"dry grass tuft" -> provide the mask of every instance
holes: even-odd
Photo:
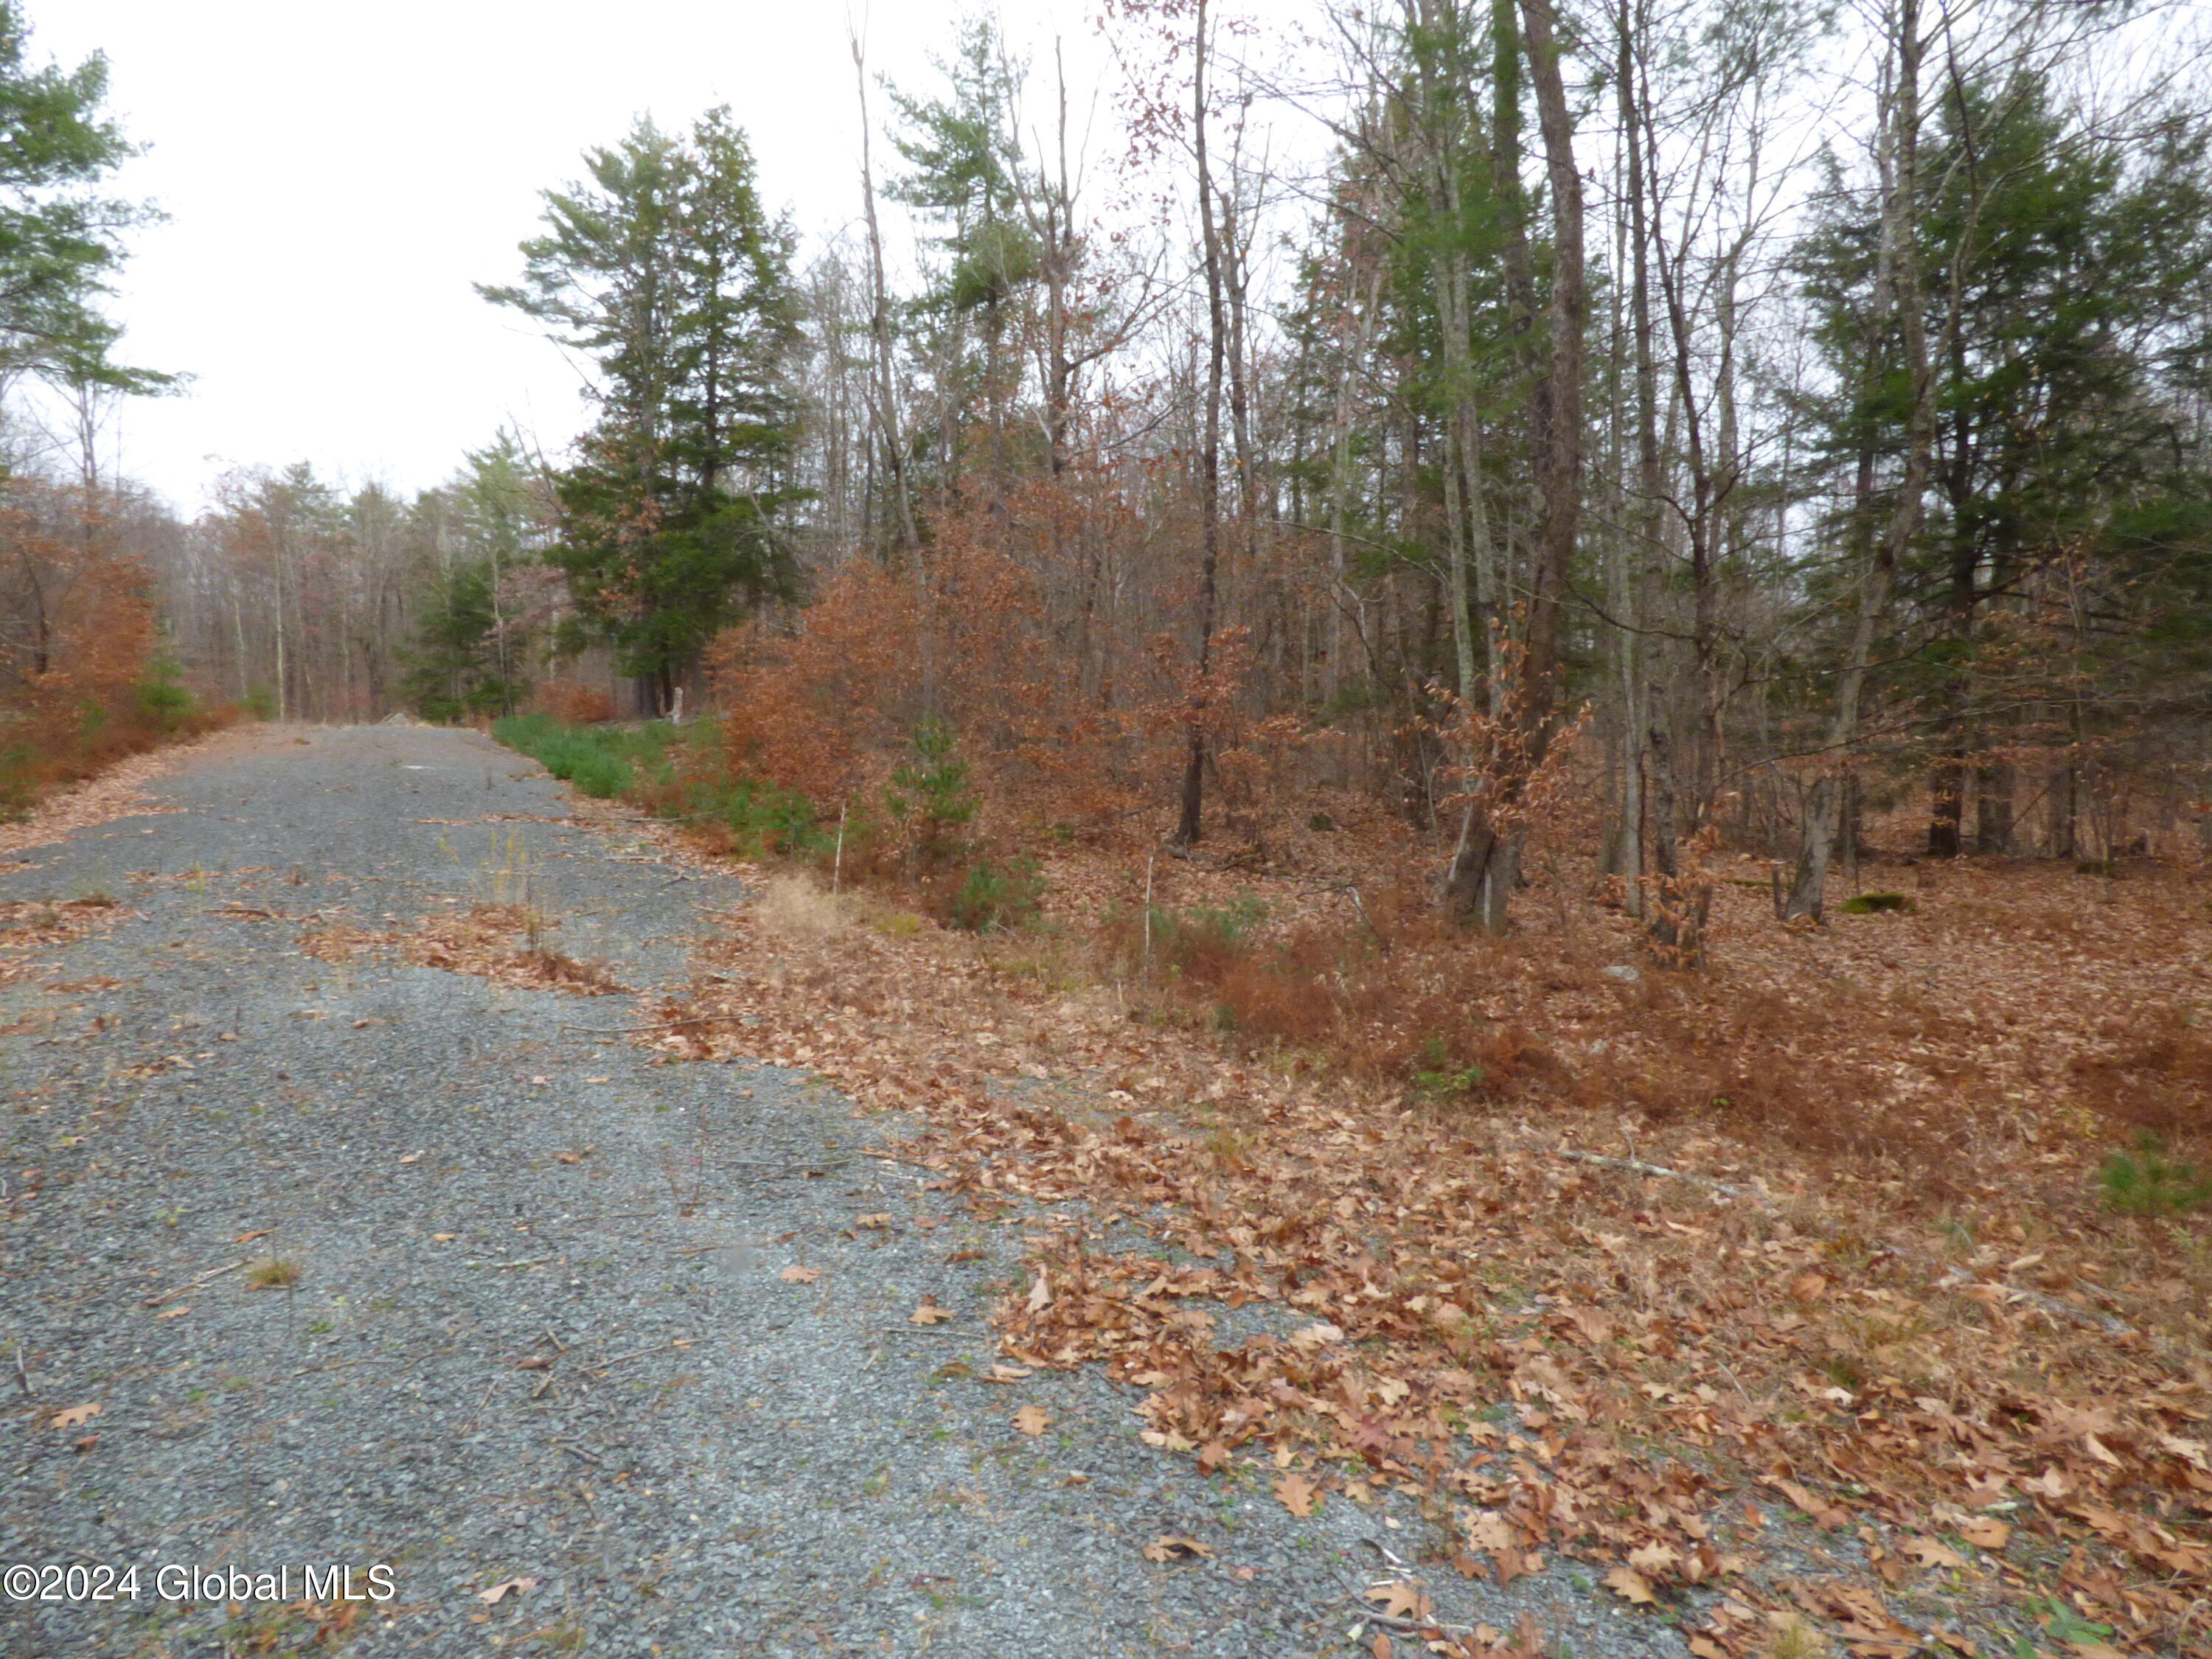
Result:
[[[1781,1626],[1760,1650],[1760,1659],[1829,1659],[1834,1650],[1823,1634],[1809,1625],[1800,1621],[1793,1621]]]
[[[843,896],[827,894],[803,874],[783,874],[771,878],[752,909],[759,925],[767,932],[785,939],[816,943],[830,941],[850,931],[854,926],[849,904]]]
[[[297,1261],[289,1258],[273,1255],[249,1270],[246,1279],[247,1289],[254,1291],[289,1288],[296,1285],[301,1277],[301,1268]]]

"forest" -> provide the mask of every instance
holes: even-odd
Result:
[[[1157,818],[1167,845],[1267,851],[1313,787],[1352,790],[1419,832],[1412,868],[1460,921],[1504,929],[1533,836],[1562,824],[1662,947],[1696,958],[1708,863],[1723,848],[1772,862],[1783,917],[1821,917],[1831,868],[1868,838],[1929,858],[2202,856],[2212,532],[2206,489],[2212,161],[2198,60],[2148,50],[2167,13],[2102,6],[1595,9],[1434,3],[1329,11],[1291,47],[1249,15],[1188,0],[1117,0],[1101,16],[1119,52],[1109,147],[1056,66],[1024,58],[979,15],[924,85],[890,85],[854,60],[870,133],[848,231],[803,251],[730,108],[666,131],[643,117],[544,193],[543,232],[480,289],[590,366],[589,427],[566,448],[504,431],[411,500],[374,482],[343,488],[299,464],[239,468],[191,523],[96,461],[102,411],[169,379],[124,363],[100,298],[136,211],[96,193],[129,141],[101,112],[101,66],[33,70],[12,13],[8,71],[38,139],[12,167],[9,378],[58,393],[10,429],[6,681],[19,720],[158,725],[192,706],[308,721],[561,716],[714,716],[713,770],[801,797],[812,822],[875,798],[922,740],[954,744],[1005,835]],[[1296,124],[1315,141],[1296,169],[1273,134]]]

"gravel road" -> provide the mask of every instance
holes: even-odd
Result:
[[[1346,1506],[1299,1521],[1251,1477],[1213,1477],[1140,1441],[1131,1395],[1093,1375],[984,1382],[998,1355],[986,1314],[1019,1273],[1024,1220],[984,1226],[930,1188],[926,1170],[870,1154],[903,1132],[787,1070],[662,1061],[617,1035],[686,976],[687,939],[745,894],[734,880],[666,862],[618,821],[584,823],[536,765],[465,732],[262,727],[150,786],[162,810],[82,830],[0,875],[0,901],[118,900],[88,938],[0,952],[38,966],[7,984],[0,1366],[6,1479],[0,1565],[57,1566],[64,1597],[137,1568],[135,1600],[0,1602],[0,1651],[25,1659],[80,1654],[1300,1655],[1370,1650],[1352,1594],[1421,1540],[1413,1512]],[[474,900],[516,900],[526,884],[560,951],[603,964],[635,995],[516,990],[374,951],[334,963],[303,952],[301,938],[339,925],[400,933]],[[1512,1621],[1529,1604],[1579,1653],[1684,1650],[1673,1632],[1630,1628],[1589,1595],[1521,1602],[1455,1583],[1438,1614]],[[1165,1534],[1194,1539],[1212,1554],[1155,1562],[1144,1548]],[[351,1568],[350,1604],[303,1574]],[[256,1289],[272,1259],[298,1269],[291,1285]],[[925,1295],[953,1317],[912,1323]]]

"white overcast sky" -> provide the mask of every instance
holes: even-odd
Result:
[[[640,112],[672,128],[725,101],[752,137],[766,201],[787,208],[809,245],[857,216],[859,130],[843,7],[829,0],[628,0],[620,8],[571,0],[390,0],[368,8],[261,0],[28,0],[33,62],[107,55],[112,110],[149,152],[118,175],[117,194],[157,201],[171,222],[140,233],[113,311],[127,326],[124,360],[195,377],[183,394],[126,404],[102,449],[190,515],[228,466],[307,459],[325,475],[413,490],[438,482],[503,422],[518,424],[554,450],[583,423],[575,371],[521,319],[479,301],[471,284],[512,280],[539,209],[537,191],[577,177],[581,149],[616,139]],[[907,87],[933,85],[927,60],[949,48],[963,0],[855,0],[872,69]],[[1071,71],[1102,62],[1087,0],[1021,0],[1005,8],[1006,30],[1046,67],[1055,28],[1069,40]]]

